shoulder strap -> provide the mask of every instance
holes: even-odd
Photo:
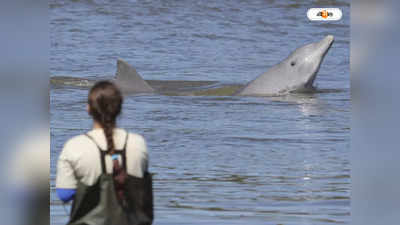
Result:
[[[90,136],[90,135],[86,133],[85,135],[95,144],[99,151],[100,155],[100,159],[102,171],[103,174],[106,174],[105,156],[107,153],[107,152],[102,150],[94,139],[94,138]]]
[[[94,139],[94,138],[89,135],[90,134],[85,133],[85,137],[86,135],[96,146],[99,150],[102,150],[95,140]]]
[[[122,166],[125,172],[127,172],[127,165],[126,160],[127,162],[126,155],[126,148],[128,140],[129,134],[128,130],[127,132],[126,130],[126,136],[124,146],[122,150]]]
[[[100,153],[100,159],[101,163],[102,173],[104,174],[108,173],[106,171],[105,156],[107,155],[107,151],[102,150],[93,137],[86,133],[85,135],[95,144],[98,149]],[[116,151],[117,154],[121,154],[122,160],[122,166],[124,171],[127,172],[127,165],[126,160],[127,162],[126,155],[126,151],[127,141],[128,143],[129,132],[126,131],[126,136],[124,146],[122,150],[120,151]]]
[[[125,151],[127,145],[129,134],[128,130],[127,132],[126,130],[126,136],[124,145],[123,150]]]

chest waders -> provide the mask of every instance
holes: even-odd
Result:
[[[103,151],[97,144],[92,137],[86,134],[96,145],[100,153],[100,158],[102,173],[94,184],[89,186],[79,182],[76,192],[71,211],[69,225],[148,225],[152,224],[153,218],[153,203],[152,178],[151,173],[145,172],[143,178],[136,177],[126,174],[125,183],[123,187],[123,201],[119,200],[113,175],[106,172],[105,157],[108,151]],[[115,154],[120,154],[122,159],[122,169],[126,172],[126,147],[128,136],[127,132],[124,148],[120,151],[115,151]]]

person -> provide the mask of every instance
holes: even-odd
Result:
[[[131,225],[138,224],[143,225],[152,224],[153,218],[153,202],[152,179],[148,169],[148,154],[145,139],[138,134],[130,133],[116,126],[116,120],[122,110],[123,96],[115,84],[109,81],[99,81],[91,88],[88,98],[87,110],[93,121],[93,129],[87,133],[71,138],[65,143],[57,164],[56,189],[57,194],[64,203],[73,200],[70,218],[68,225],[86,224],[109,225]]]

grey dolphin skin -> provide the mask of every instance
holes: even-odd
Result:
[[[240,91],[236,94],[242,96],[267,96],[280,95],[295,91],[299,91],[311,88],[324,57],[330,48],[334,40],[333,35],[329,35],[322,39],[321,41],[305,45],[297,49],[293,52],[284,60],[271,68],[266,72],[249,83]]]
[[[153,88],[145,81],[142,78],[137,72],[136,69],[131,66],[127,63],[120,59],[118,59],[117,62],[117,68],[116,79],[115,83],[119,86],[122,91],[122,92],[129,93],[153,93],[155,92]]]
[[[293,92],[299,92],[307,90],[313,90],[313,84],[324,57],[330,48],[334,40],[333,35],[328,35],[320,41],[305,45],[297,49],[281,62],[271,68],[266,72],[247,84],[248,85],[238,84],[220,84],[214,81],[165,81],[145,80],[137,73],[136,69],[120,59],[117,60],[117,70],[115,82],[121,89],[123,93],[130,94],[150,94],[154,93],[168,95],[229,96],[233,95],[246,96],[281,96]],[[55,85],[73,85],[75,82],[77,87],[90,86],[95,82],[91,80],[57,76],[51,78],[51,83]]]

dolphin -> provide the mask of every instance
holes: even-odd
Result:
[[[117,59],[117,70],[114,81],[124,94],[153,94],[176,95],[189,95],[228,96],[234,95],[243,96],[281,96],[293,92],[301,92],[314,89],[313,84],[324,57],[330,48],[334,40],[333,35],[328,35],[320,41],[302,46],[294,51],[284,60],[271,68],[266,72],[250,82],[246,85],[240,84],[219,84],[218,82],[210,81],[166,81],[144,80],[138,73],[135,68],[130,65],[122,59]],[[90,87],[95,82],[87,79],[78,80],[75,78],[63,77],[59,76],[51,78],[51,83],[55,85],[72,85],[76,82],[79,87],[85,86]]]
[[[291,92],[297,91],[301,91],[313,88],[313,83],[319,70],[321,64],[326,54],[330,48],[334,40],[333,35],[328,35],[320,41],[305,45],[297,49],[281,62],[271,68],[266,72],[247,84],[247,85],[238,92],[237,95],[242,96],[269,96],[280,95]]]

